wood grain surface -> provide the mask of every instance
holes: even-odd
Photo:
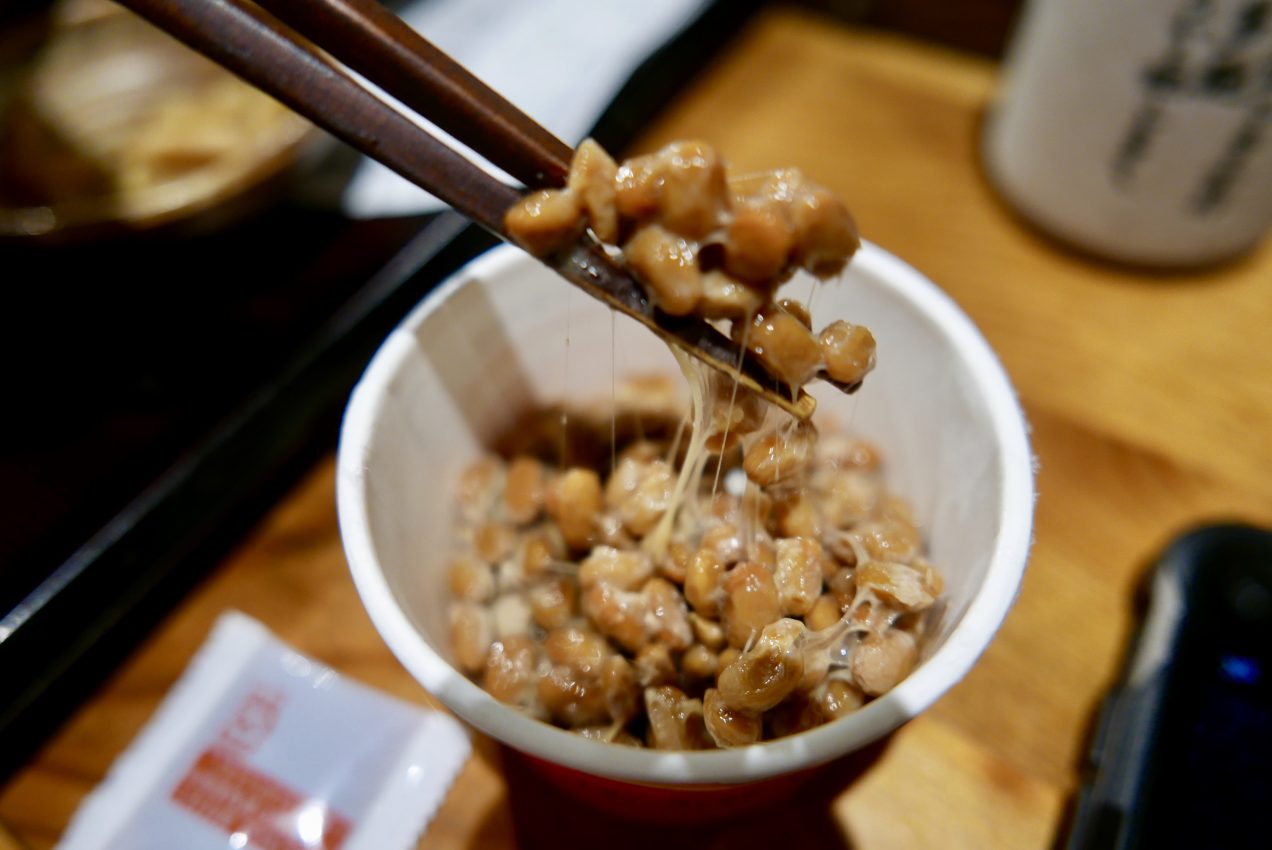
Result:
[[[788,845],[884,850],[895,848],[1047,848],[1060,830],[1092,711],[1113,677],[1131,627],[1131,591],[1147,560],[1176,532],[1211,518],[1236,518],[1272,525],[1272,399],[1266,329],[1272,326],[1272,244],[1221,269],[1162,275],[1111,265],[1072,252],[1026,225],[999,201],[979,168],[978,137],[999,73],[991,62],[786,11],[765,14],[649,128],[638,149],[687,135],[711,139],[739,169],[795,164],[846,196],[867,238],[902,256],[937,282],[972,316],[1003,360],[1029,416],[1038,464],[1036,536],[1022,593],[999,635],[969,676],[922,716],[899,731],[871,769],[855,782],[828,774],[788,804],[754,816],[658,839],[665,845],[699,848]],[[205,584],[182,604],[120,671],[0,793],[0,821],[32,849],[53,847],[78,803],[138,731],[185,666],[220,611],[234,607],[260,619],[284,640],[358,680],[419,704],[432,702],[385,648],[356,598],[340,548],[334,510],[333,464],[320,464]],[[548,797],[486,741],[482,741],[419,846],[430,849],[646,845],[656,831],[609,821]]]

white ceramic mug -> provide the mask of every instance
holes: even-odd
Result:
[[[990,177],[1009,202],[1033,222],[1064,241],[1120,261],[1159,266],[1197,265],[1232,258],[1254,247],[1272,224],[1272,3],[1267,0],[1029,0],[1006,57],[1004,84],[987,123],[984,154]]]

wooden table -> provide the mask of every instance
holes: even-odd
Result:
[[[1272,244],[1222,269],[1166,276],[1119,268],[1074,254],[1027,226],[996,198],[979,167],[978,134],[998,77],[994,64],[788,12],[764,14],[650,129],[640,148],[683,136],[705,136],[742,168],[797,164],[847,197],[867,237],[905,258],[945,288],[978,324],[1004,361],[1026,407],[1039,464],[1036,539],[1021,596],[996,640],[965,681],[896,735],[878,763],[859,781],[845,786],[829,776],[789,805],[758,816],[660,841],[697,847],[788,845],[861,848],[1046,848],[1061,825],[1091,713],[1113,676],[1132,623],[1129,594],[1146,560],[1177,531],[1206,519],[1236,517],[1272,525],[1272,383],[1266,347],[1272,320]],[[382,644],[354,594],[339,543],[333,503],[333,463],[315,468],[217,572],[179,607],[117,674],[0,793],[0,817],[30,848],[52,847],[79,802],[143,725],[223,610],[234,607],[260,619],[286,641],[357,679],[419,704],[431,701]],[[567,829],[572,804],[548,799],[516,770],[501,771],[494,748],[481,743],[419,847],[637,846],[651,835],[583,813],[575,830]]]

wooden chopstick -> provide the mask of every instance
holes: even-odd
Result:
[[[375,0],[257,0],[258,4],[416,112],[425,117],[531,189],[564,185],[574,150],[538,124]]]
[[[253,5],[239,0],[120,0],[123,5],[330,132],[354,148],[379,161],[495,233],[502,234],[504,213],[520,196],[516,190],[496,180],[385,103],[292,30]]]
[[[640,284],[618,266],[595,244],[580,241],[573,247],[547,261],[557,272],[599,300],[640,322],[665,341],[678,347],[717,370],[737,379],[739,383],[801,420],[808,419],[816,409],[816,399],[801,389],[792,397],[786,384],[777,380],[754,358],[742,355],[740,347],[710,324],[694,316],[670,316],[652,305]],[[839,386],[846,392],[856,391],[857,386]]]
[[[391,15],[370,10],[365,0],[262,0],[311,35],[322,50],[308,43],[295,28],[246,0],[120,0],[121,4],[273,97],[371,158],[377,160],[507,241],[503,216],[521,195],[436,139],[369,90],[322,51],[342,55],[391,95],[441,126],[462,130],[454,136],[527,183],[560,185],[572,151]],[[568,280],[614,308],[642,322],[662,338],[737,379],[740,383],[803,420],[812,415],[816,401],[801,389],[794,393],[737,345],[701,318],[667,316],[652,305],[641,286],[598,245],[585,238],[572,248],[544,261]]]

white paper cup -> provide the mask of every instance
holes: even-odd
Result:
[[[900,685],[849,717],[798,735],[740,749],[684,753],[657,752],[591,741],[528,717],[494,700],[452,665],[448,637],[446,574],[455,479],[527,407],[562,400],[607,399],[613,374],[679,373],[666,347],[647,330],[585,296],[516,248],[500,247],[472,262],[427,297],[386,340],[355,389],[346,412],[338,451],[337,492],[341,534],[358,592],[387,645],[425,688],[470,725],[536,761],[563,784],[602,789],[612,803],[624,789],[695,801],[689,809],[705,813],[702,791],[717,791],[736,801],[747,785],[797,774],[867,747],[919,713],[962,678],[990,641],[1016,596],[1029,548],[1034,501],[1032,461],[1023,416],[1002,367],[978,331],[949,298],[910,266],[867,243],[838,282],[818,287],[811,303],[816,327],[841,317],[870,326],[878,341],[878,366],[854,397],[814,384],[820,411],[882,448],[890,488],[912,502],[934,562],[946,577],[945,607],[919,665]],[[789,284],[791,295],[806,300],[812,284],[799,278]]]

